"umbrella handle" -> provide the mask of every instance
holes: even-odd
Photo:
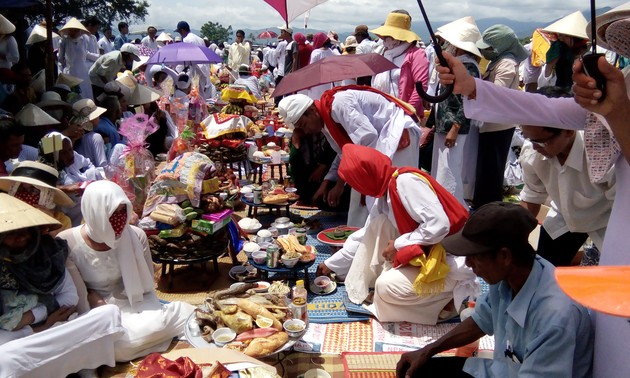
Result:
[[[433,44],[436,56],[437,56],[440,64],[445,67],[449,67],[447,62],[442,53],[441,46],[437,42],[437,40],[423,5],[422,0],[417,0],[420,9],[422,14]],[[443,101],[447,99],[451,94],[453,90],[453,84],[446,86],[442,94],[435,96],[428,95],[424,90],[421,82],[416,82],[416,90],[419,96],[424,100],[431,103],[438,103]]]

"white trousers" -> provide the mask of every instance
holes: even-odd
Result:
[[[125,331],[121,325],[121,318],[119,309],[112,305],[105,305],[94,309],[71,321],[59,325],[44,331],[0,345],[0,377],[64,377],[83,369],[94,369],[102,365],[115,366],[115,341],[121,337]]]
[[[432,163],[431,172],[432,176],[446,189],[457,198],[457,199],[463,206],[467,207],[464,197],[463,171],[465,147],[467,140],[467,135],[458,135],[456,139],[456,145],[449,148],[445,146],[446,134],[442,134],[436,133],[434,138]]]

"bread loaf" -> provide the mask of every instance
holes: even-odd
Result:
[[[287,332],[280,332],[265,338],[259,338],[253,339],[249,345],[244,351],[245,354],[251,357],[260,357],[268,355],[274,352],[281,347],[287,343],[289,338]]]
[[[286,194],[273,194],[267,196],[263,198],[263,203],[268,204],[278,204],[285,203],[289,200],[289,196]]]

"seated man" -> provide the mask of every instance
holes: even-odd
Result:
[[[522,125],[523,136],[532,143],[525,143],[521,151],[520,160],[523,171],[524,186],[520,196],[524,206],[537,216],[542,205],[550,198],[551,208],[543,222],[536,252],[556,266],[569,266],[573,262],[579,264],[582,256],[573,261],[582,246],[589,236],[597,249],[601,248],[611,212],[616,190],[616,179],[613,165],[598,182],[592,182],[589,173],[591,163],[586,155],[584,130],[565,130],[557,128]],[[543,87],[538,92],[550,97],[569,97],[556,87]]]
[[[447,310],[445,314],[454,314],[466,297],[477,295],[478,287],[473,273],[464,263],[464,258],[447,255],[439,243],[447,234],[456,232],[464,223],[468,213],[459,202],[433,179],[417,169],[407,167],[393,168],[390,158],[369,147],[347,144],[343,149],[343,156],[339,170],[340,177],[361,194],[377,198],[364,227],[350,236],[341,250],[329,258],[318,267],[318,273],[328,274],[332,271],[339,275],[346,276],[346,288],[351,302],[361,303],[366,299],[370,286],[375,288],[373,303],[369,308],[381,322],[402,321],[435,325],[440,319],[440,312]]]
[[[477,301],[474,314],[438,340],[417,351],[405,353],[397,365],[397,377],[445,376],[454,377],[586,377],[592,376],[593,331],[587,310],[564,294],[555,281],[553,265],[537,255],[528,242],[528,236],[537,224],[536,217],[519,205],[500,202],[493,202],[481,207],[473,213],[461,231],[443,241],[444,248],[450,253],[466,257],[466,263],[478,275],[491,285],[490,290]],[[438,353],[473,342],[486,334],[495,336],[494,359],[454,357],[431,358]]]

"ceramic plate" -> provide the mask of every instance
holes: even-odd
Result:
[[[321,243],[332,246],[342,247],[345,242],[347,238],[335,240],[328,237],[325,233],[334,232],[337,227],[332,227],[322,231],[317,234],[317,238]],[[359,227],[343,226],[339,226],[346,230],[350,230],[354,232],[360,229]]]

